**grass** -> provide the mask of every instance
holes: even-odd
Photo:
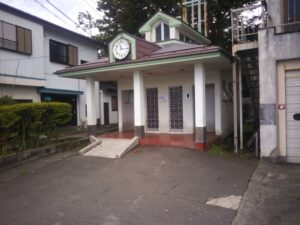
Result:
[[[211,149],[209,149],[208,153],[215,155],[217,155],[223,157],[231,157],[238,158],[244,160],[250,160],[255,159],[255,152],[250,150],[244,150],[237,152],[239,153],[234,153],[233,142],[233,138],[231,137],[227,137],[222,143],[218,144],[214,144]]]

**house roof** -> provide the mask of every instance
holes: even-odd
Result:
[[[188,56],[203,56],[204,59],[206,55],[212,53],[219,53],[227,58],[231,60],[230,56],[221,48],[216,46],[201,45],[197,45],[191,44],[184,43],[180,44],[171,44],[160,46],[159,49],[144,56],[138,59],[134,60],[128,60],[111,63],[109,63],[109,58],[102,58],[101,60],[72,67],[69,67],[63,70],[58,71],[55,73],[68,76],[67,74],[69,73],[93,69],[118,66],[127,65],[127,68],[137,63],[150,63],[159,60],[166,60],[174,58],[178,58],[180,57],[184,60],[188,60]]]
[[[30,14],[23,11],[10,6],[0,2],[0,10],[2,10],[10,13],[23,18],[42,25],[49,28],[55,29],[62,32],[67,33],[74,35],[79,38],[84,40],[96,43],[96,44],[104,46],[104,44],[99,42],[95,40],[80,34],[67,29],[57,25],[49,22],[40,18]]]
[[[172,27],[182,27],[192,33],[206,44],[211,44],[211,41],[202,34],[194,29],[184,22],[183,21],[169,15],[160,11],[161,12],[158,12],[150,19],[139,29],[139,33],[143,34],[150,31],[151,27],[159,20],[162,20],[168,22],[169,26]]]

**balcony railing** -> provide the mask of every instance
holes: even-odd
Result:
[[[231,10],[231,17],[232,39],[232,43],[234,44],[254,41],[258,39],[258,34],[257,36],[258,30],[259,28],[268,26],[267,25],[267,13],[264,7],[261,3],[256,5],[245,7]]]
[[[18,50],[17,49],[17,42],[15,41],[10,40],[2,38],[0,38],[0,48],[6,49],[14,51]]]
[[[266,10],[266,6],[260,4],[250,6],[231,10],[231,17],[232,39],[232,44],[238,44],[256,41],[258,40],[258,28],[266,28],[270,25],[270,26],[275,28],[275,34],[290,32],[300,31],[300,17],[289,17],[283,20],[289,21],[281,24],[272,24],[268,24],[272,19]]]

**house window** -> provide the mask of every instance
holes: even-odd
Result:
[[[118,111],[118,100],[117,96],[111,96],[111,103],[112,111]]]
[[[156,88],[150,88],[146,89],[146,97],[147,115],[147,128],[157,130],[159,126],[158,105],[158,89]]]
[[[78,51],[77,47],[71,45],[67,45],[56,41],[50,40],[50,61],[53,62],[69,65],[73,66],[78,65]]]
[[[196,44],[197,42],[189,37],[181,33],[180,34],[180,41],[182,41],[188,43]]]
[[[171,130],[182,130],[183,128],[183,101],[182,90],[182,86],[178,86],[176,87],[171,87],[169,88],[170,108],[170,126]]]
[[[156,42],[160,41],[169,40],[170,38],[170,30],[169,25],[166,24],[162,22],[155,28],[156,36]]]
[[[18,52],[20,53],[32,55],[32,34],[31,30],[21,27],[2,21],[0,21],[0,48]]]
[[[288,0],[288,23],[294,23],[298,21],[300,21],[300,1],[298,0]]]
[[[282,23],[288,24],[283,27],[285,31],[296,31],[300,30],[300,1],[298,0],[285,0],[284,3],[283,7],[284,9],[284,22]]]

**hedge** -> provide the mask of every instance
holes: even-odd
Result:
[[[71,120],[71,105],[66,103],[52,102],[50,103],[24,103],[9,105],[4,105],[0,106],[0,144],[2,147],[2,151],[24,149],[38,146],[42,135],[48,139],[52,138],[57,136],[57,128],[64,125]]]

